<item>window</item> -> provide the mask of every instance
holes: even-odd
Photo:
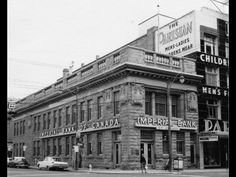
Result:
[[[18,133],[19,129],[19,122],[17,122],[17,127],[16,130],[17,128],[16,133],[18,136],[19,131]]]
[[[59,114],[58,117],[58,126],[59,128],[62,124],[62,109],[59,109],[58,114]]]
[[[185,139],[184,132],[176,132],[176,148],[177,154],[183,154],[184,156],[185,149],[184,151],[185,142],[184,144]]]
[[[46,128],[46,114],[44,114],[43,117],[43,130],[47,129]]]
[[[114,93],[114,115],[120,114],[119,113],[119,91],[115,92]]]
[[[103,154],[102,153],[102,133],[97,133],[97,155]]]
[[[47,139],[47,156],[51,155],[50,154],[50,141],[49,140],[51,139]]]
[[[57,111],[55,109],[53,112],[53,128],[55,128],[57,123],[57,119],[56,115]]]
[[[25,120],[23,120],[23,134],[25,134]]]
[[[33,141],[33,156],[36,156],[36,141]]]
[[[91,119],[92,103],[92,100],[88,100],[87,105],[87,121],[90,121]]]
[[[68,125],[70,121],[69,107],[70,106],[66,107],[66,125]]]
[[[216,52],[217,47],[216,46],[216,38],[214,36],[207,34],[205,34],[204,39],[204,47],[205,53],[212,55],[218,55]]]
[[[75,140],[75,136],[71,136],[71,155],[72,153],[73,145],[77,144],[76,143]]]
[[[102,109],[103,99],[101,95],[100,97],[98,97],[97,103],[97,107],[98,111],[97,109],[98,114],[97,115],[99,120],[102,116]]]
[[[229,43],[227,41],[225,44],[225,58],[227,58],[228,60],[229,56]]]
[[[152,115],[152,92],[146,91],[145,94],[145,114]]]
[[[84,121],[85,107],[85,102],[82,102],[80,105],[80,113],[81,121],[79,122],[83,122]]]
[[[57,155],[56,154],[56,138],[53,138],[53,156]]]
[[[62,146],[61,143],[61,138],[58,138],[58,155],[61,155]]]
[[[16,123],[14,123],[14,137],[16,134]]]
[[[92,147],[91,144],[92,146],[91,138],[91,134],[88,134],[87,137],[87,155],[93,154],[92,153]]]
[[[34,117],[34,126],[33,131],[35,132],[36,131],[37,121],[36,123],[37,119],[36,121],[37,117]]]
[[[225,22],[225,30],[226,36],[229,36],[229,22]]]
[[[165,102],[167,102],[167,98],[166,94],[155,94],[155,114],[158,115],[162,116],[166,116],[167,111],[166,113],[167,107],[166,109],[167,105],[166,107],[167,103]]]
[[[206,118],[219,119],[220,119],[220,102],[216,100],[207,100],[207,105],[208,117]]]
[[[38,116],[38,122],[37,131],[40,131],[40,120],[41,116]]]
[[[177,109],[179,109],[179,103],[178,105],[179,97],[177,95],[173,95],[171,96],[172,100],[171,98],[172,104],[172,117],[179,117],[179,112],[181,112]]]
[[[20,136],[22,133],[22,121],[20,121]]]
[[[37,144],[37,156],[40,156],[40,141],[38,139]]]
[[[72,124],[76,123],[75,122],[76,116],[76,104],[75,104],[73,105],[72,106]]]
[[[65,142],[65,147],[66,145],[65,150],[65,155],[69,155],[69,137],[66,137]]]
[[[206,84],[212,86],[219,86],[219,70],[218,68],[210,67],[206,67]]]
[[[227,88],[229,88],[229,72],[226,72],[226,78]]]
[[[51,120],[50,115],[52,113],[48,112],[47,125],[47,129],[50,129]]]
[[[163,154],[169,154],[169,150],[168,137],[168,132],[167,131],[163,131],[162,136],[163,150]]]

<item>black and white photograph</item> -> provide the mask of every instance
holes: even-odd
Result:
[[[229,0],[38,0],[7,0],[7,177],[46,177],[50,176],[67,177],[137,177],[141,176],[176,177],[229,177],[230,172],[229,137],[229,24]]]

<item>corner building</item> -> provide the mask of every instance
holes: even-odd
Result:
[[[172,149],[173,158],[183,157],[184,168],[195,168],[199,166],[198,137],[198,110],[197,85],[201,82],[202,76],[196,74],[196,60],[189,58],[171,56],[154,52],[153,37],[156,31],[151,28],[146,34],[126,45],[70,73],[65,69],[62,77],[55,83],[17,102],[16,107],[16,117],[14,121],[13,156],[25,156],[32,165],[46,156],[58,156],[73,166],[75,158],[74,146],[76,133],[78,129],[81,135],[79,153],[80,159],[79,163],[80,167],[86,167],[90,164],[95,168],[109,168],[136,169],[140,168],[140,155],[144,154],[149,168],[158,169],[163,169],[169,157],[168,151],[167,116],[167,83],[173,81],[170,91],[171,99],[171,117]],[[180,74],[184,76],[185,81],[182,85],[178,80]],[[76,118],[79,122],[76,128]]]

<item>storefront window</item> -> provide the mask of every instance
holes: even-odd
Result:
[[[204,165],[207,166],[215,166],[220,165],[219,160],[219,151],[220,153],[219,148],[217,140],[216,142],[204,142]]]
[[[162,134],[163,149],[163,154],[169,154],[169,150],[167,149],[169,149],[168,140],[168,132],[167,131],[163,131]]]

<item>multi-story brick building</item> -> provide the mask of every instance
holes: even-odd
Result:
[[[76,118],[78,122],[78,129],[81,134],[80,160],[82,158],[82,166],[87,166],[91,163],[93,167],[131,169],[140,167],[140,154],[143,153],[150,168],[163,169],[168,158],[167,111],[167,83],[173,81],[171,88],[171,117],[173,153],[174,158],[178,156],[182,157],[184,161],[184,167],[188,168],[199,165],[199,158],[197,139],[198,121],[197,86],[203,77],[196,74],[196,64],[195,59],[175,57],[154,52],[152,40],[154,35],[155,28],[151,28],[146,34],[126,45],[76,70],[70,74],[65,69],[63,77],[57,80],[57,82],[17,102],[16,113],[14,124],[14,155],[24,155],[32,164],[46,156],[58,156],[72,164],[74,160],[73,146],[75,142],[76,126]],[[177,81],[180,74],[184,76],[186,81],[182,84]],[[25,144],[26,149],[22,149]]]
[[[203,7],[200,11],[193,11],[171,22],[157,30],[155,36],[156,36],[155,51],[180,57],[185,56],[192,58],[196,60],[196,66],[197,74],[204,76],[204,78],[198,88],[199,125],[200,159],[200,168],[227,167],[228,165],[228,138],[229,134],[228,129],[229,109],[229,95],[228,91],[229,81],[229,36],[228,15],[214,10]]]

